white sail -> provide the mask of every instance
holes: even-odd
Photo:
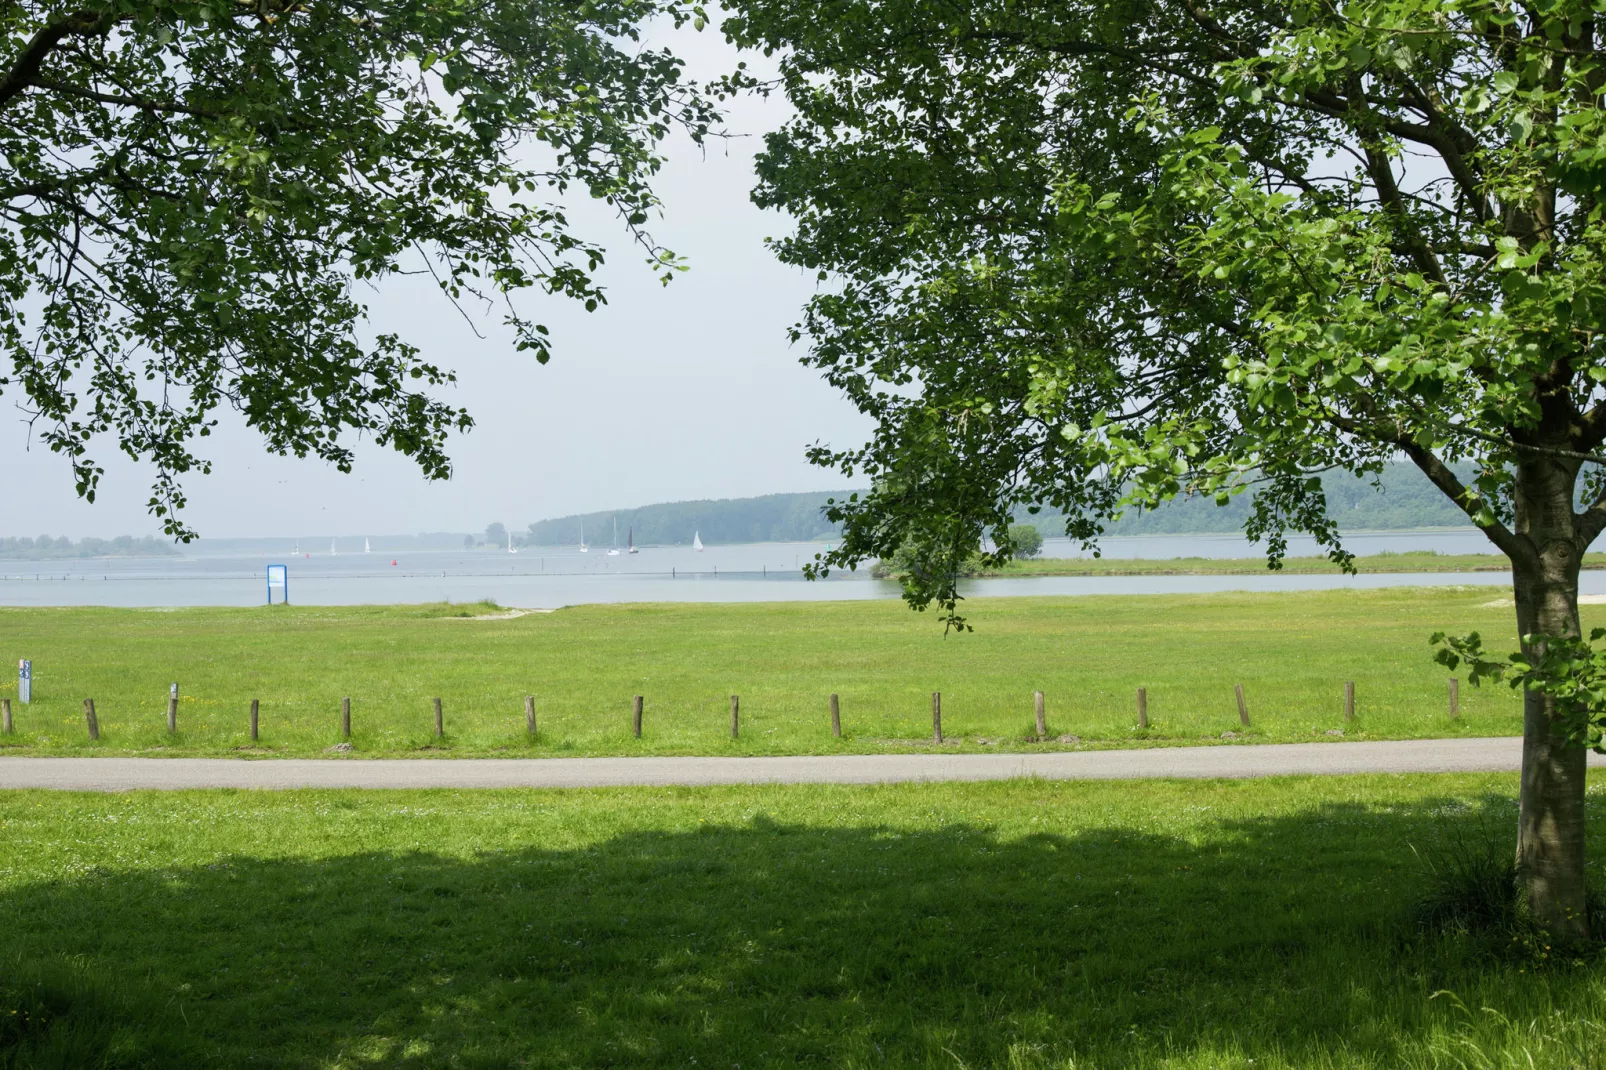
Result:
[[[335,541],[333,538],[331,541],[331,548],[330,552],[331,556],[336,555],[336,546]]]
[[[617,545],[617,522],[615,517],[613,524],[613,545],[608,551],[608,556],[618,556],[620,551]]]
[[[365,536],[364,553],[367,554],[372,552],[371,549],[370,540]]]
[[[704,549],[703,545],[700,540],[700,532],[694,532],[693,549],[698,552],[702,552]]]
[[[507,552],[510,554],[515,554],[518,552],[513,543],[513,537],[511,532],[507,532],[508,541]]]
[[[579,552],[584,553],[588,553],[588,547],[585,541],[584,534],[583,519],[580,524],[580,535]]]

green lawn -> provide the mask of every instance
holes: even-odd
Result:
[[[0,664],[35,663],[35,703],[15,707],[17,734],[0,740],[9,753],[318,754],[339,741],[339,701],[352,697],[355,755],[621,754],[737,754],[871,752],[931,747],[931,692],[942,692],[945,734],[958,749],[1199,743],[1239,730],[1233,686],[1245,685],[1255,741],[1322,740],[1342,728],[1342,683],[1356,681],[1358,716],[1347,737],[1386,738],[1520,733],[1520,702],[1506,687],[1461,688],[1461,719],[1447,718],[1446,673],[1430,660],[1431,631],[1480,629],[1494,649],[1515,643],[1511,608],[1490,605],[1503,591],[1470,587],[1272,594],[997,599],[966,602],[975,633],[945,635],[939,621],[895,602],[588,606],[501,620],[458,616],[484,607],[275,607],[157,611],[92,608],[0,608]],[[1033,690],[1046,691],[1050,732],[1082,741],[1031,743]],[[165,733],[168,682],[180,683],[179,734]],[[646,696],[643,739],[630,737],[630,705],[634,694]],[[249,700],[261,699],[261,745],[251,748],[247,730]],[[81,708],[94,698],[103,738],[90,745]],[[1146,687],[1152,728],[1136,729],[1134,690]],[[729,695],[742,695],[742,738],[729,739]],[[844,739],[829,734],[828,695],[840,694]],[[533,743],[525,732],[523,696],[534,695],[540,732]],[[447,740],[434,742],[431,699],[443,698]],[[1606,624],[1606,607],[1587,606],[1584,625]],[[0,695],[16,695],[11,677]]]
[[[626,1067],[1234,1068],[1595,1068],[1606,1066],[1606,961],[1548,961],[1537,943],[1499,954],[1480,941],[1418,933],[1409,910],[1437,844],[1460,837],[1510,851],[1515,777],[1471,775],[1215,782],[1043,783],[526,792],[222,792],[108,795],[4,793],[0,806],[0,1066]],[[1591,835],[1600,840],[1606,803],[1598,788],[1590,796]]]

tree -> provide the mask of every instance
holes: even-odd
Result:
[[[1041,554],[1043,546],[1043,536],[1038,528],[1031,524],[1012,524],[1008,526],[1009,554],[1016,559],[1029,559]]]
[[[471,549],[475,547],[476,543],[475,537],[471,534],[469,534],[464,536],[464,549]]]
[[[506,528],[501,522],[495,522],[488,526],[485,533],[485,540],[487,544],[498,545],[505,543],[507,536]]]
[[[642,230],[655,204],[648,182],[660,164],[655,145],[677,125],[701,139],[715,115],[670,53],[638,45],[644,21],[702,19],[681,0],[481,0],[223,0],[217,3],[90,0],[67,7],[0,1],[7,39],[0,68],[0,391],[13,390],[49,447],[70,459],[80,495],[92,501],[102,470],[89,451],[102,435],[156,469],[150,507],[170,535],[192,537],[179,518],[184,473],[209,467],[195,447],[230,406],[279,454],[315,455],[349,471],[352,437],[366,435],[409,456],[433,479],[450,474],[445,437],[472,424],[469,415],[430,394],[454,375],[394,334],[370,334],[361,290],[396,274],[431,272],[451,302],[501,301],[519,348],[547,361],[547,331],[510,300],[530,287],[598,306],[600,246],[571,232],[560,198],[575,189],[610,203],[664,277],[680,265]]]
[[[724,29],[735,42],[779,54],[779,81],[797,115],[767,140],[754,199],[798,218],[797,233],[774,243],[779,258],[829,278],[796,329],[811,362],[877,423],[862,449],[814,449],[813,460],[874,481],[872,493],[834,506],[844,536],[822,567],[845,567],[909,544],[955,561],[990,537],[1001,555],[1013,509],[1045,505],[1064,510],[1068,534],[1089,541],[1123,508],[1189,495],[1253,497],[1247,534],[1266,539],[1275,568],[1289,529],[1310,532],[1348,564],[1317,475],[1331,468],[1371,474],[1403,454],[1511,560],[1521,654],[1534,664],[1554,642],[1578,659],[1577,574],[1582,553],[1606,524],[1606,485],[1583,466],[1606,461],[1602,185],[1606,182],[1601,29],[1591,6],[1576,0],[1362,0],[1346,4],[1192,0],[876,0],[841,0],[805,8],[775,0],[738,0]],[[1528,676],[1518,849],[1522,887],[1533,917],[1556,934],[1584,936],[1584,717]],[[905,596],[957,612],[951,567],[911,572]]]

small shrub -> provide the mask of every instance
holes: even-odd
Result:
[[[1439,844],[1429,850],[1417,852],[1427,875],[1427,887],[1416,906],[1416,924],[1420,931],[1465,934],[1510,934],[1518,928],[1520,917],[1515,850],[1504,849],[1498,840],[1485,836],[1473,837],[1453,825]]]
[[[1034,558],[1041,554],[1043,546],[1043,536],[1036,526],[1029,524],[1011,524],[1008,529],[1011,556],[1017,560]]]
[[[1426,851],[1418,851],[1427,878],[1425,891],[1415,905],[1415,924],[1420,933],[1473,938],[1501,957],[1539,967],[1553,962],[1553,939],[1527,915],[1520,891],[1514,845],[1503,837],[1451,826],[1438,844]],[[1586,911],[1597,949],[1606,933],[1606,902],[1595,888],[1586,889]],[[1576,961],[1574,947],[1562,961]]]

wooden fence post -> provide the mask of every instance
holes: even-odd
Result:
[[[527,695],[524,701],[527,729],[528,734],[532,737],[537,736],[537,727],[536,714],[533,696]]]
[[[730,696],[731,732],[731,738],[736,740],[739,736],[739,696],[734,694]]]
[[[1235,693],[1240,721],[1242,726],[1246,728],[1250,726],[1250,720],[1247,708],[1243,684],[1235,684]]]
[[[1047,735],[1045,696],[1043,691],[1038,690],[1034,692],[1034,705],[1036,734],[1040,740],[1046,739]]]
[[[634,735],[637,739],[641,738],[642,732],[643,702],[643,696],[637,694],[633,701],[633,721]]]
[[[829,701],[832,733],[835,738],[841,738],[841,729],[839,703],[839,698],[837,693],[831,693]]]
[[[932,696],[932,706],[934,741],[938,743],[943,743],[943,736],[941,722],[941,701],[940,692],[933,691]]]
[[[444,736],[444,732],[442,703],[441,698],[437,697],[433,699],[433,707],[435,726],[435,737],[441,740]]]
[[[170,734],[177,732],[178,695],[178,685],[175,681],[170,686],[167,711],[167,729]]]
[[[0,734],[10,735],[14,733],[13,713],[10,698],[0,699]]]
[[[1451,719],[1457,719],[1459,715],[1459,678],[1451,677],[1448,682],[1448,695],[1449,715]]]
[[[1355,716],[1355,686],[1353,681],[1346,681],[1344,688],[1344,718],[1347,725],[1352,724]]]
[[[1147,708],[1146,688],[1138,687],[1136,693],[1136,699],[1139,727],[1146,730],[1149,726]]]
[[[254,742],[258,741],[259,737],[259,699],[252,699],[250,705],[250,739]]]
[[[351,736],[351,701],[349,697],[344,697],[342,701],[341,730],[342,738],[349,740]]]
[[[85,698],[84,703],[84,708],[89,736],[92,741],[98,741],[99,737],[98,723],[93,698]]]

